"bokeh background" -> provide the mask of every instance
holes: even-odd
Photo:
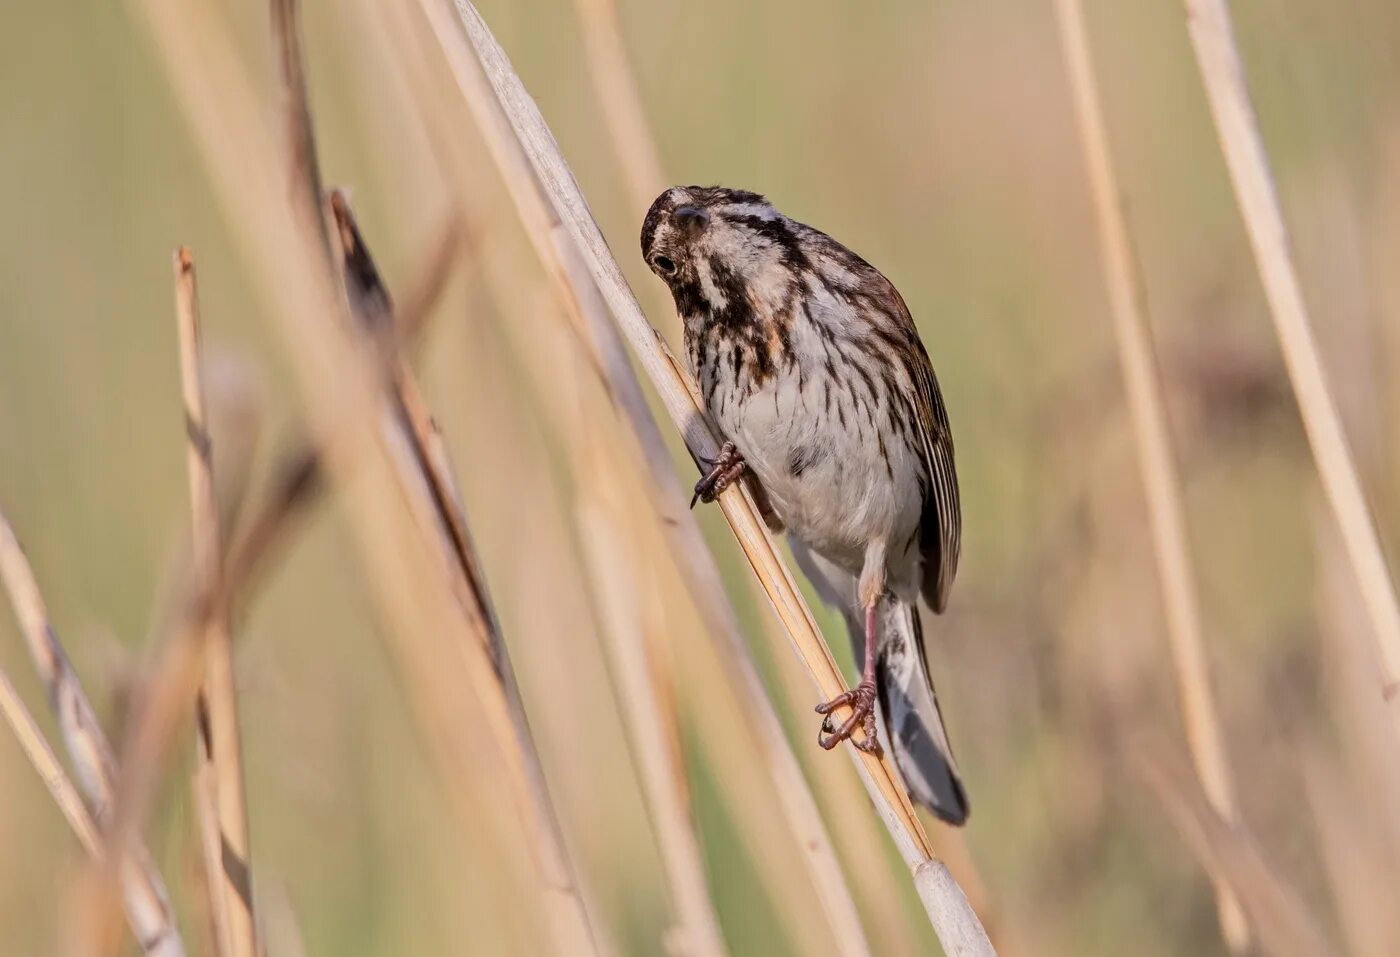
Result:
[[[948,615],[928,623],[934,671],[975,810],[963,836],[929,824],[1009,954],[1223,954],[1209,882],[1155,797],[1123,758],[1116,725],[1126,713],[1184,755],[1147,527],[1054,15],[1049,2],[618,2],[624,37],[668,179],[752,188],[876,262],[905,294],[935,362],[955,429],[964,506],[964,558]],[[0,26],[0,503],[25,543],[67,648],[114,734],[121,729],[183,548],[189,519],[168,253],[179,242],[196,250],[209,348],[263,433],[255,475],[301,418],[285,355],[134,7],[81,0],[7,6]],[[1400,941],[1400,764],[1379,705],[1368,627],[1325,509],[1216,142],[1177,1],[1097,2],[1087,6],[1111,134],[1171,405],[1212,673],[1243,816],[1267,861],[1342,953],[1383,957]],[[443,175],[373,0],[306,2],[305,32],[325,179],[348,189],[390,285],[409,286],[442,224],[460,220],[468,237],[418,353],[424,384],[448,443],[569,840],[619,954],[661,954],[670,910],[579,551],[575,484],[542,356],[573,348],[465,108],[448,136],[469,177]],[[340,510],[320,508],[238,618],[238,673],[258,892],[272,954],[528,953],[493,903],[491,859],[455,825],[397,679]],[[1231,6],[1325,359],[1384,539],[1400,543],[1400,7],[1388,0],[1239,0]],[[699,620],[668,565],[658,573],[678,673],[682,736],[712,895],[732,954],[816,955],[824,941],[767,783],[728,709]],[[812,689],[798,678],[717,512],[701,516],[750,639],[834,831],[876,954],[936,953],[927,926],[846,760],[816,749]],[[670,330],[671,306],[635,251],[640,218],[602,119],[571,0],[485,0],[479,6],[537,99],[653,322]],[[72,919],[82,852],[8,733],[0,735],[0,952],[56,954]],[[182,767],[174,768],[150,838],[197,944],[187,891],[199,861]],[[235,39],[276,123],[266,9],[223,1],[215,18]],[[46,711],[12,616],[0,614],[0,662],[37,713]],[[838,619],[818,610],[841,661],[850,661]]]

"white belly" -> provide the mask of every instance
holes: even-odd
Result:
[[[836,390],[828,403],[821,377],[807,375],[800,391],[795,368],[775,374],[755,393],[714,410],[719,423],[764,487],[774,507],[790,531],[827,558],[858,576],[862,567],[867,546],[876,538],[886,541],[892,586],[918,575],[917,531],[922,507],[918,464],[902,442],[885,435],[884,449],[866,411],[851,407],[849,395]],[[883,422],[878,409],[874,421]]]

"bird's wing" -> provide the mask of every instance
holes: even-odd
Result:
[[[959,561],[961,545],[961,520],[959,491],[954,459],[953,441],[946,409],[935,373],[906,304],[890,283],[894,306],[891,310],[903,337],[907,337],[906,347],[899,350],[911,388],[908,398],[912,407],[916,434],[928,476],[919,532],[919,544],[924,563],[922,591],[931,608],[939,614],[944,610]]]

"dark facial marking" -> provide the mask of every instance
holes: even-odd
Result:
[[[794,268],[806,268],[810,265],[809,260],[799,241],[798,237],[783,219],[767,219],[754,215],[724,215],[725,219],[734,224],[739,225],[767,241],[780,251],[784,265]]]

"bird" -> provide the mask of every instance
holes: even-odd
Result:
[[[918,604],[921,595],[935,614],[945,611],[961,552],[961,514],[951,429],[937,378],[904,298],[879,270],[826,233],[788,217],[758,193],[719,186],[673,186],[659,195],[646,214],[640,235],[643,260],[668,287],[683,325],[685,357],[707,413],[724,440],[716,459],[704,462],[693,500],[711,502],[734,482],[745,482],[774,531],[786,530],[795,557],[825,602],[841,610],[862,672],[856,687],[815,708],[823,717],[818,742],[828,750],[847,739],[863,751],[881,753],[882,727],[910,796],[948,824],[965,824],[970,808],[930,677]],[[837,728],[833,715],[844,706],[853,713]]]

